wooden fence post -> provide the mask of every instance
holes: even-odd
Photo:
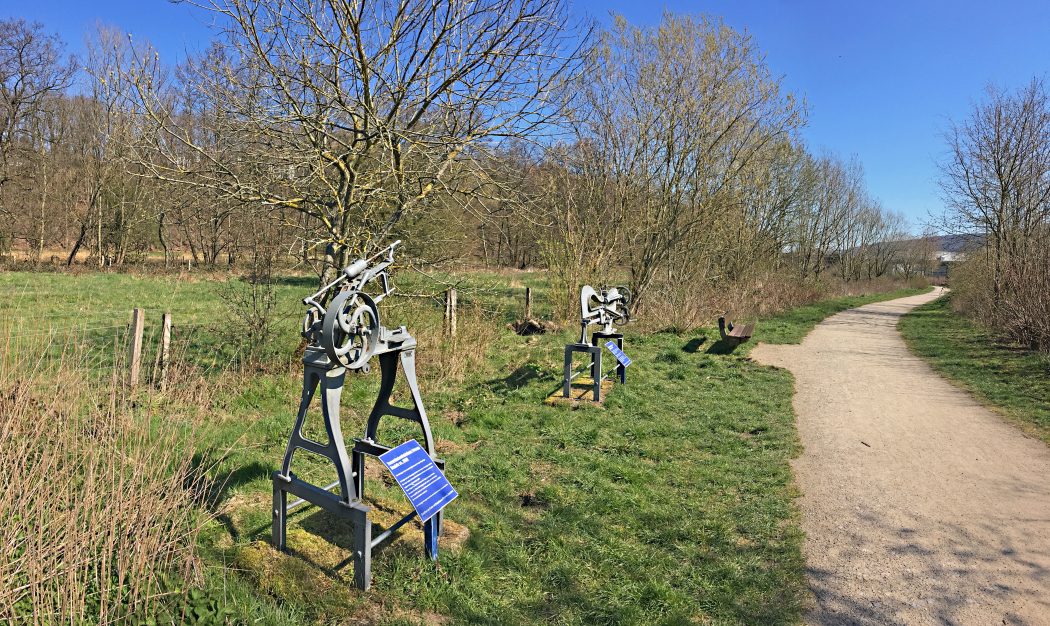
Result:
[[[165,312],[162,317],[162,329],[160,347],[158,355],[159,363],[159,383],[161,391],[166,389],[166,380],[169,361],[169,355],[172,321],[172,314],[169,312]]]
[[[131,339],[129,347],[129,386],[134,389],[138,384],[141,365],[141,355],[144,325],[144,310],[136,307],[133,311],[131,330]]]
[[[532,318],[532,292],[531,287],[526,287],[525,294],[525,312],[524,319],[528,320]]]
[[[456,320],[457,297],[456,290],[452,288],[446,291],[445,298],[445,325],[446,331],[450,337],[455,337],[457,332],[457,318]]]

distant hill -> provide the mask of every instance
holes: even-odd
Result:
[[[981,234],[960,234],[958,235],[939,235],[932,238],[935,244],[935,248],[939,251],[957,253],[971,251],[982,246],[986,237]]]
[[[958,234],[956,235],[934,235],[927,239],[933,243],[933,249],[939,252],[960,253],[971,251],[982,246],[986,237],[981,234]],[[891,242],[894,244],[908,244],[922,242],[928,238],[910,238],[912,239],[898,240]]]

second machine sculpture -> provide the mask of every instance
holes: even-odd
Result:
[[[602,347],[606,341],[613,341],[621,351],[623,344],[623,335],[614,328],[613,323],[629,323],[628,307],[630,302],[630,292],[624,287],[603,288],[599,292],[589,285],[584,285],[580,292],[581,315],[581,334],[578,342],[566,345],[564,366],[563,397],[570,397],[572,380],[580,373],[573,373],[573,357],[576,352],[588,353],[591,359],[590,372],[593,383],[593,401],[601,402],[601,384],[606,377],[602,368]],[[622,385],[626,383],[626,366],[622,363],[617,364],[616,375]],[[593,332],[589,339],[586,331],[592,324],[602,327]]]

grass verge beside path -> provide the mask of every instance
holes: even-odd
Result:
[[[367,622],[392,623],[622,624],[681,623],[769,624],[798,623],[804,591],[802,541],[789,462],[799,451],[792,404],[793,382],[788,371],[757,365],[746,356],[755,342],[796,343],[823,317],[861,304],[919,293],[915,290],[825,301],[759,322],[754,340],[728,353],[717,348],[718,330],[640,335],[627,326],[625,350],[633,359],[626,387],[615,386],[602,407],[550,407],[542,402],[560,384],[563,346],[577,331],[522,338],[504,329],[494,334],[491,345],[449,344],[445,349],[484,352],[461,383],[424,385],[424,399],[449,477],[461,495],[448,509],[449,531],[438,565],[426,561],[414,528],[374,554],[374,589],[365,595],[351,589],[349,527],[311,506],[296,510],[289,523],[290,554],[279,554],[269,545],[271,474],[282,457],[300,393],[301,374],[295,369],[247,376],[201,400],[211,448],[198,452],[218,483],[216,518],[202,530],[201,549],[208,595],[233,613],[232,622],[278,625]],[[75,311],[71,323],[81,323],[106,302],[120,315],[129,305],[174,309],[181,318],[222,314],[213,283],[174,285],[164,278],[82,275],[70,286],[62,276],[0,276],[0,287],[17,280],[17,298],[3,312],[32,315],[42,303],[61,303]],[[348,438],[359,435],[378,386],[377,372],[349,378],[343,398],[343,431]],[[369,499],[379,512],[405,508],[404,497],[378,467],[370,467]],[[296,472],[320,485],[332,479],[331,465],[303,453],[295,459]],[[425,325],[440,327],[440,307],[426,302],[405,321],[416,334]],[[519,305],[516,293],[488,292],[482,305],[506,312]],[[409,423],[383,423],[380,435],[392,442],[419,436]],[[439,350],[438,343],[420,341],[420,368],[438,366],[424,352]],[[177,412],[141,407],[155,419],[179,420]],[[285,339],[295,339],[295,319],[280,322]],[[282,284],[282,301],[306,286]]]
[[[935,370],[973,394],[981,401],[1005,416],[1029,433],[1050,444],[1050,357],[999,342],[992,334],[952,311],[949,295],[913,310],[900,320],[899,329],[911,350],[929,363]]]

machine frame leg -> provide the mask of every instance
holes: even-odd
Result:
[[[571,389],[572,371],[574,350],[572,344],[570,344],[565,346],[564,363],[563,393],[563,397],[568,398],[570,397]]]
[[[272,533],[273,542],[276,549],[282,552],[286,550],[287,516],[287,494],[278,483],[278,480],[274,480],[273,490]]]
[[[591,356],[591,375],[593,383],[593,389],[592,393],[593,399],[596,403],[601,401],[601,384],[604,377],[602,366],[602,355],[600,346],[594,346],[599,349],[589,351]]]
[[[356,441],[348,455],[343,438],[339,416],[340,400],[346,372],[344,368],[331,365],[318,350],[309,350],[304,359],[303,390],[296,421],[289,439],[281,469],[273,473],[272,537],[274,546],[284,552],[287,548],[287,522],[289,509],[308,502],[346,519],[353,525],[354,547],[353,551],[354,585],[364,591],[370,587],[372,548],[393,536],[394,526],[374,538],[368,507],[361,502],[365,488],[364,484],[366,455],[378,456],[391,448],[376,443],[380,418],[390,415],[414,422],[420,426],[425,450],[443,470],[444,462],[437,458],[435,444],[416,379],[413,343],[380,355],[381,377],[380,391],[367,422],[364,439]],[[298,478],[290,471],[294,455],[299,448],[331,460],[339,480],[326,487],[317,487]],[[328,443],[322,444],[306,437],[302,432],[309,408],[315,395],[319,396]],[[427,558],[437,559],[443,516],[440,512],[424,524],[424,544]],[[412,408],[391,405],[390,400],[400,365],[412,398]],[[289,508],[288,492],[299,497]],[[400,526],[412,518],[413,512],[396,525]],[[339,496],[331,492],[336,486],[340,489]]]
[[[355,549],[353,557],[354,565],[354,578],[355,586],[362,590],[369,590],[371,583],[371,568],[372,534],[371,522],[366,512],[355,508],[351,516],[351,521],[354,528],[354,539]]]

